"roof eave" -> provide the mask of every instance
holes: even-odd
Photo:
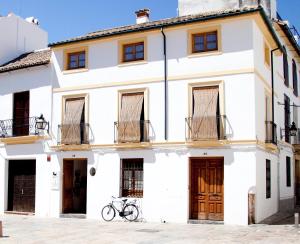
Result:
[[[47,62],[43,62],[35,64],[24,66],[17,67],[9,69],[0,70],[0,74],[7,73],[15,71],[29,68],[36,67],[40,66],[47,65],[51,62],[49,61]]]
[[[81,39],[71,40],[53,43],[51,43],[47,46],[54,48],[52,47],[56,47],[75,43],[103,38],[110,36],[122,35],[123,34],[133,33],[141,31],[147,31],[155,29],[159,29],[161,28],[175,26],[188,24],[198,22],[206,21],[214,19],[218,19],[226,17],[230,17],[234,16],[247,14],[251,13],[260,12],[265,20],[266,15],[261,7],[258,8],[246,10],[242,10],[239,12],[230,12],[217,15],[206,16],[193,19],[179,22],[175,23],[165,23],[159,24],[155,26],[143,27],[131,30],[127,30],[121,31],[114,33],[110,33],[97,36],[87,37],[85,37]],[[274,34],[277,38],[276,42],[280,43],[274,31]],[[268,21],[267,20],[268,24],[266,24],[271,26],[271,23]],[[272,35],[274,38],[273,34]]]

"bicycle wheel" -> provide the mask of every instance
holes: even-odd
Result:
[[[131,204],[129,204],[125,206],[124,211],[124,217],[129,221],[135,221],[138,217],[139,213],[138,209],[135,205]]]
[[[107,206],[103,207],[101,214],[102,214],[102,218],[106,221],[110,221],[114,219],[115,215],[115,209],[110,205],[105,205]]]

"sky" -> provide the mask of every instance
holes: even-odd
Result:
[[[39,19],[41,28],[47,31],[49,35],[49,43],[63,40],[95,31],[108,28],[131,24],[135,24],[135,16],[134,12],[139,9],[148,8],[151,10],[151,20],[156,20],[171,17],[175,17],[177,13],[178,0],[90,0],[4,0],[0,0],[0,15],[6,16],[10,11],[24,18],[33,16]],[[283,19],[288,19],[297,29],[300,34],[300,20],[299,16],[300,10],[300,0],[277,0],[278,6],[278,11]]]

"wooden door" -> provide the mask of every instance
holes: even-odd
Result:
[[[35,164],[36,166],[35,160],[26,160],[22,161],[18,160],[16,161],[9,161],[9,185],[8,210],[12,211],[23,212],[35,212]]]
[[[73,209],[73,192],[74,172],[74,167],[73,160],[64,160],[63,165],[63,213],[72,213]]]
[[[16,136],[24,136],[29,135],[29,90],[25,92],[15,93],[14,96],[13,118],[13,135]]]
[[[191,159],[190,176],[190,219],[207,220],[222,221],[224,216],[223,211],[224,207],[223,200],[223,159],[217,158],[206,158],[200,159]]]

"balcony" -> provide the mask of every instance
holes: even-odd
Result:
[[[215,117],[208,118],[196,118],[190,117],[185,119],[186,123],[186,141],[200,141],[221,140],[225,140],[226,138],[226,117],[227,116],[224,115]]]
[[[265,122],[266,130],[266,134],[265,143],[271,143],[277,145],[277,125],[271,121],[267,121]]]
[[[78,124],[64,124],[58,125],[58,134],[57,141],[58,145],[77,145],[90,144],[90,143],[92,139],[92,133],[90,129],[90,125],[87,123],[82,123]]]
[[[4,120],[0,120],[0,137],[2,138],[6,138],[19,137],[24,136],[39,135],[40,130],[38,129],[37,124],[38,117],[26,117],[22,118]]]
[[[114,122],[114,142],[117,143],[134,143],[149,142],[150,140],[149,134],[150,126],[151,125],[149,120],[142,120],[138,121]]]

